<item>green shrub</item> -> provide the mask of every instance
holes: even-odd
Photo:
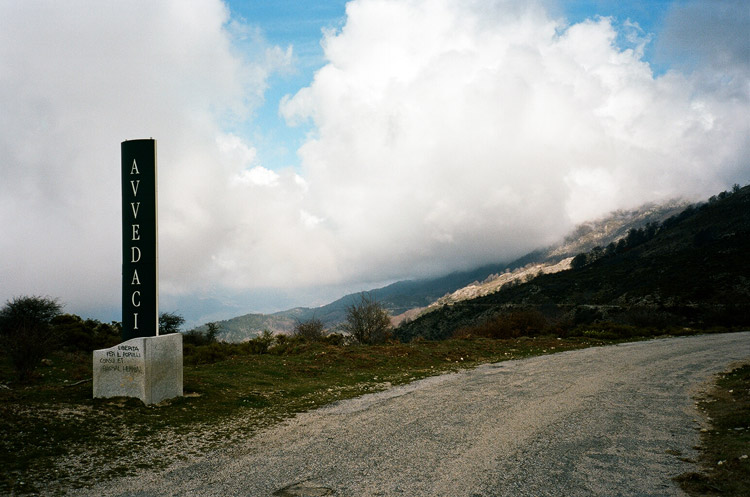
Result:
[[[618,319],[629,325],[639,328],[654,328],[663,330],[674,324],[679,318],[665,311],[654,309],[637,307],[626,310]]]
[[[337,346],[341,346],[345,344],[345,337],[338,333],[332,333],[323,337],[322,342],[328,345]]]
[[[65,350],[71,352],[90,352],[97,349],[108,348],[121,342],[121,324],[116,322],[109,324],[92,319],[83,320],[80,316],[70,314],[62,314],[55,317],[51,322],[60,345]]]
[[[196,346],[189,344],[183,348],[184,358],[187,363],[192,364],[210,364],[227,359],[231,354],[230,348],[227,344],[217,343],[213,343],[208,345]]]
[[[265,329],[262,334],[244,342],[241,345],[242,352],[245,354],[266,354],[275,340],[272,333]]]
[[[193,356],[195,353],[197,347],[193,344],[191,343],[187,343],[183,341],[183,356],[187,362],[187,358]]]
[[[102,323],[94,320],[95,324],[92,345],[94,350],[112,347],[116,345],[122,341],[122,325],[120,322]],[[86,320],[87,323],[93,320]]]
[[[215,337],[212,337],[205,333],[197,329],[194,329],[187,332],[183,333],[183,344],[189,344],[197,346],[202,346],[209,345],[216,342]]]
[[[269,347],[268,352],[275,355],[284,355],[300,353],[308,348],[308,343],[305,338],[298,336],[277,335],[275,338],[275,343]]]
[[[9,355],[20,381],[26,381],[44,357],[50,353],[59,343],[59,339],[52,324],[53,319],[60,315],[62,307],[56,300],[37,296],[24,296],[14,298],[8,301],[0,310],[0,343]]]
[[[618,334],[612,331],[607,330],[595,329],[587,329],[581,331],[579,335],[587,338],[591,338],[607,340],[614,340],[619,338]]]
[[[570,336],[581,336],[591,338],[609,340],[626,339],[643,336],[651,336],[655,334],[655,330],[651,329],[647,329],[637,328],[633,326],[605,321],[607,322],[600,322],[585,326],[580,326],[572,331]]]
[[[523,336],[535,336],[548,332],[549,328],[547,320],[540,312],[533,310],[514,310],[496,316],[479,324],[460,328],[454,333],[454,337],[458,338],[469,337],[481,337],[499,339],[506,339],[517,338]]]
[[[313,318],[306,321],[297,321],[293,330],[292,335],[309,341],[321,341],[325,335],[325,329],[322,320],[315,318]]]

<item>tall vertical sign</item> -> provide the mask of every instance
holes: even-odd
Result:
[[[158,335],[158,254],[156,141],[152,139],[122,141],[121,148],[122,226],[122,254],[123,258],[122,271],[122,339],[127,340],[132,338]]]

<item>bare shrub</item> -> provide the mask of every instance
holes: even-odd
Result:
[[[304,321],[297,321],[292,332],[292,336],[301,338],[307,341],[321,341],[325,335],[325,330],[323,322],[319,319],[315,318]]]
[[[391,323],[390,318],[386,310],[368,293],[362,293],[360,296],[360,301],[351,305],[347,308],[347,318],[342,328],[347,332],[358,342],[362,344],[372,344],[383,343],[391,337]]]

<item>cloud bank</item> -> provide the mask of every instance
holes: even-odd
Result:
[[[311,122],[313,130],[299,153],[299,168],[273,171],[259,162],[254,144],[236,130],[261,103],[271,75],[294,65],[293,49],[268,45],[253,27],[237,24],[220,1],[179,2],[166,0],[103,5],[11,2],[0,4],[0,227],[0,298],[32,293],[59,296],[77,313],[120,303],[119,189],[119,143],[125,139],[155,137],[158,143],[161,289],[163,299],[289,288],[345,285],[431,275],[514,257],[562,237],[574,224],[616,209],[676,197],[701,198],[748,179],[750,92],[747,44],[720,34],[724,12],[685,5],[671,13],[659,49],[668,58],[691,52],[688,25],[705,26],[702,42],[724,52],[721,64],[707,56],[656,76],[642,54],[651,37],[632,21],[600,17],[574,25],[550,16],[543,4],[499,1],[355,0],[347,5],[344,27],[322,37],[326,62],[309,85],[280,102],[280,112],[289,124]],[[749,27],[747,17],[733,16],[737,29]]]
[[[633,21],[601,17],[570,26],[551,18],[540,5],[512,2],[418,1],[360,0],[347,5],[347,23],[340,31],[328,33],[323,42],[328,64],[316,73],[313,83],[282,103],[282,112],[291,123],[311,119],[317,132],[300,150],[304,176],[310,185],[309,208],[337,243],[336,266],[346,274],[366,277],[375,269],[394,277],[411,272],[427,273],[510,257],[555,240],[577,223],[613,210],[677,196],[697,197],[721,190],[748,171],[748,68],[728,63],[733,73],[707,66],[706,73],[669,72],[656,78],[642,56],[649,38]],[[680,25],[715,25],[709,12],[687,10],[674,14]],[[703,35],[731,51],[735,38]]]
[[[71,311],[86,312],[119,305],[120,282],[119,185],[120,142],[127,139],[156,137],[158,146],[162,292],[180,289],[193,272],[195,285],[203,285],[215,243],[226,243],[225,192],[232,191],[231,179],[253,165],[254,147],[235,143],[222,124],[246,119],[260,102],[270,74],[289,65],[289,53],[255,39],[254,52],[248,56],[236,52],[227,8],[221,2],[210,0],[192,1],[188,9],[182,1],[148,1],[110,3],[68,2],[3,2],[0,6],[0,222],[0,297],[3,301],[17,294],[39,294],[60,297]]]

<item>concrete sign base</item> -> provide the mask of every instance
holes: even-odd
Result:
[[[138,398],[147,405],[157,403],[163,400],[183,395],[183,360],[182,337],[180,333],[166,335],[134,338],[108,349],[95,350],[93,354],[93,398],[104,398],[121,396]]]

